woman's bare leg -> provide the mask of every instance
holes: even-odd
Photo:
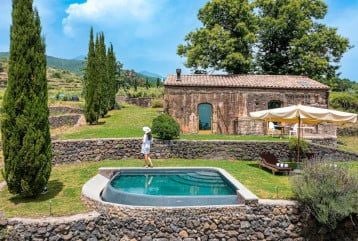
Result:
[[[150,167],[154,166],[153,165],[150,157],[148,153],[147,158],[147,160]]]
[[[149,166],[148,161],[148,156],[146,153],[144,156],[145,166]]]

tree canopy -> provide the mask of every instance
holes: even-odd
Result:
[[[212,69],[225,71],[229,73],[242,74],[250,73],[306,75],[315,79],[325,82],[338,76],[339,63],[343,55],[350,47],[348,39],[339,35],[336,29],[323,24],[321,20],[327,15],[327,5],[321,0],[257,0],[253,1],[241,0],[210,0],[199,12],[198,17],[204,26],[189,33],[185,38],[185,43],[178,46],[178,54],[186,58],[186,66],[197,71]]]

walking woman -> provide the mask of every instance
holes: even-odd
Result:
[[[152,142],[152,138],[151,129],[148,127],[143,127],[144,134],[143,139],[141,150],[141,153],[144,154],[145,162],[145,167],[153,167],[153,165],[151,159],[149,155],[150,155],[150,149]]]

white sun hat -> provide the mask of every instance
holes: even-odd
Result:
[[[143,130],[146,134],[147,133],[151,132],[151,129],[149,127],[145,126],[144,128],[143,126]]]

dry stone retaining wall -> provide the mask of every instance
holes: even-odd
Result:
[[[49,240],[53,241],[64,240],[90,240],[153,241],[224,241],[257,240],[294,241],[315,240],[356,240],[358,236],[358,231],[350,221],[344,222],[338,229],[333,232],[321,230],[316,226],[314,221],[293,202],[277,203],[268,203],[264,202],[253,206],[188,208],[180,209],[158,209],[112,208],[102,209],[99,215],[95,215],[91,218],[80,218],[76,220],[43,221],[9,220],[0,221],[0,239],[7,240]]]
[[[153,158],[158,158],[165,159],[172,158],[195,159],[215,159],[222,160],[226,159],[251,160],[260,160],[259,153],[267,151],[275,154],[280,160],[289,160],[292,155],[288,147],[288,142],[272,142],[250,141],[186,141],[182,140],[166,141],[155,140],[151,150]],[[141,139],[92,139],[88,140],[77,140],[53,141],[53,151],[54,155],[53,160],[54,164],[63,163],[68,163],[82,161],[87,161],[111,159],[141,158],[140,151],[141,143]],[[311,144],[311,151],[317,154],[317,156],[326,160],[345,161],[358,160],[358,154],[338,150],[330,147],[313,144]]]
[[[60,113],[63,114],[69,113],[74,114],[83,114],[83,110],[79,108],[70,107],[66,106],[51,106],[50,105],[49,110],[52,115],[53,113],[56,114]]]
[[[66,114],[68,115],[50,116],[49,118],[50,126],[53,128],[58,128],[64,126],[73,126],[77,124],[82,115],[80,114]]]

